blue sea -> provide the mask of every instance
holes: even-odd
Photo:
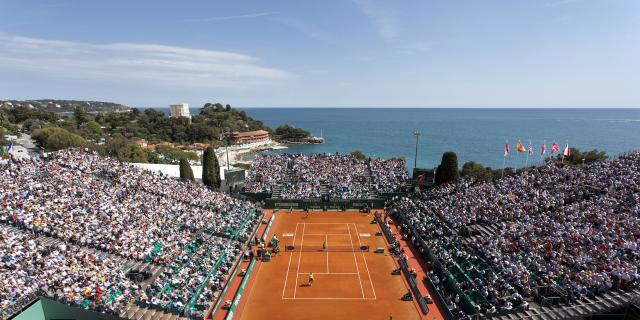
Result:
[[[535,155],[528,160],[528,164],[541,163],[540,148],[545,139],[549,150],[554,139],[563,149],[566,143],[581,150],[597,149],[604,151],[611,157],[630,151],[640,149],[640,109],[431,109],[417,108],[413,109],[369,108],[245,108],[248,114],[273,128],[283,124],[288,124],[306,129],[316,136],[322,135],[327,142],[322,145],[295,145],[288,148],[285,152],[320,153],[346,153],[359,149],[368,156],[385,158],[402,156],[406,158],[409,167],[413,167],[416,139],[413,133],[418,130],[421,134],[418,141],[418,167],[434,167],[439,163],[443,152],[451,150],[457,153],[460,166],[465,162],[471,160],[496,168],[502,167],[505,141],[510,144],[511,153],[506,159],[506,166],[521,167],[527,162],[526,154],[517,154],[515,146],[519,140],[527,147],[531,140]]]

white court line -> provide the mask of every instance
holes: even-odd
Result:
[[[349,224],[347,224],[348,230],[349,230],[350,240],[353,252],[354,260],[358,273],[358,277],[360,284],[362,296],[363,300],[365,298],[364,291],[360,275],[359,269],[355,252],[355,250],[353,247],[353,243],[350,230]]]
[[[299,257],[297,269],[297,274],[299,274],[301,259],[302,251],[299,252]],[[301,241],[301,249],[303,245],[304,236],[304,232],[306,224],[307,223],[303,223],[303,227]],[[297,290],[298,284],[298,276],[296,276],[296,280],[295,284],[294,293],[293,297],[295,298]],[[295,243],[294,244],[295,246]]]
[[[312,274],[317,275],[355,275],[359,273],[317,273],[315,272]],[[304,273],[299,273],[299,275],[302,274],[309,274],[302,272]]]
[[[376,298],[375,289],[373,285],[372,279],[369,271],[367,262],[366,261],[366,257],[363,251],[362,255],[365,265],[368,275],[373,293],[374,297],[375,300]],[[354,227],[356,231],[358,234],[357,227],[354,223]]]
[[[304,297],[300,298],[283,298],[283,300],[375,300],[377,299],[369,298],[343,298],[337,297],[339,298],[325,297]]]
[[[327,273],[330,273],[329,268],[329,252],[328,239],[328,235],[325,235],[325,243],[326,259]]]
[[[305,234],[305,236],[323,236],[327,235],[332,236],[347,236],[350,234],[346,233],[341,233],[339,234]]]
[[[353,226],[354,224],[355,231],[356,229],[356,234],[358,238],[359,246],[363,245],[362,244],[359,233],[358,233],[356,224],[355,223],[351,223]]]
[[[349,223],[337,223],[321,222],[317,222],[313,223],[313,222],[311,223],[303,223],[306,224],[339,224],[344,225]]]
[[[285,277],[285,281],[283,289],[282,298],[284,298],[285,293],[287,284],[289,271],[293,253],[291,253],[290,256],[289,263],[287,268],[287,272]],[[294,234],[294,238],[293,240],[295,245],[295,240],[297,232],[298,226],[298,224],[296,224],[296,226]]]

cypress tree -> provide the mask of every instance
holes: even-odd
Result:
[[[444,153],[442,157],[441,164],[438,166],[435,178],[435,184],[438,185],[449,182],[456,181],[459,179],[459,171],[457,157],[456,152],[449,151]]]
[[[191,167],[187,159],[185,158],[181,158],[179,164],[180,174],[180,178],[183,180],[187,180],[194,181],[194,175]]]
[[[219,174],[220,170],[219,165],[213,146],[210,145],[203,153],[203,165],[202,180],[205,185],[211,188],[215,189],[219,188],[221,183]]]
[[[213,184],[212,188],[219,189],[221,185],[220,171],[220,167],[217,156],[216,157],[215,152],[213,152],[213,160],[212,164],[214,175]]]

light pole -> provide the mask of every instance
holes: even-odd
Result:
[[[226,155],[227,171],[230,171],[229,152],[228,150],[229,142],[229,134],[231,133],[227,133],[226,137],[225,149],[226,147]]]
[[[415,152],[414,165],[414,172],[417,167],[417,163],[418,149],[418,144],[419,138],[421,134],[419,131],[415,131],[414,134],[416,138]]]

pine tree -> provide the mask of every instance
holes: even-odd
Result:
[[[180,178],[183,180],[187,180],[194,181],[194,175],[191,167],[187,159],[183,158],[181,158],[179,164],[180,174]]]
[[[203,153],[203,165],[202,180],[205,185],[209,187],[214,189],[218,189],[221,183],[219,174],[220,170],[218,161],[213,146],[209,146]]]

